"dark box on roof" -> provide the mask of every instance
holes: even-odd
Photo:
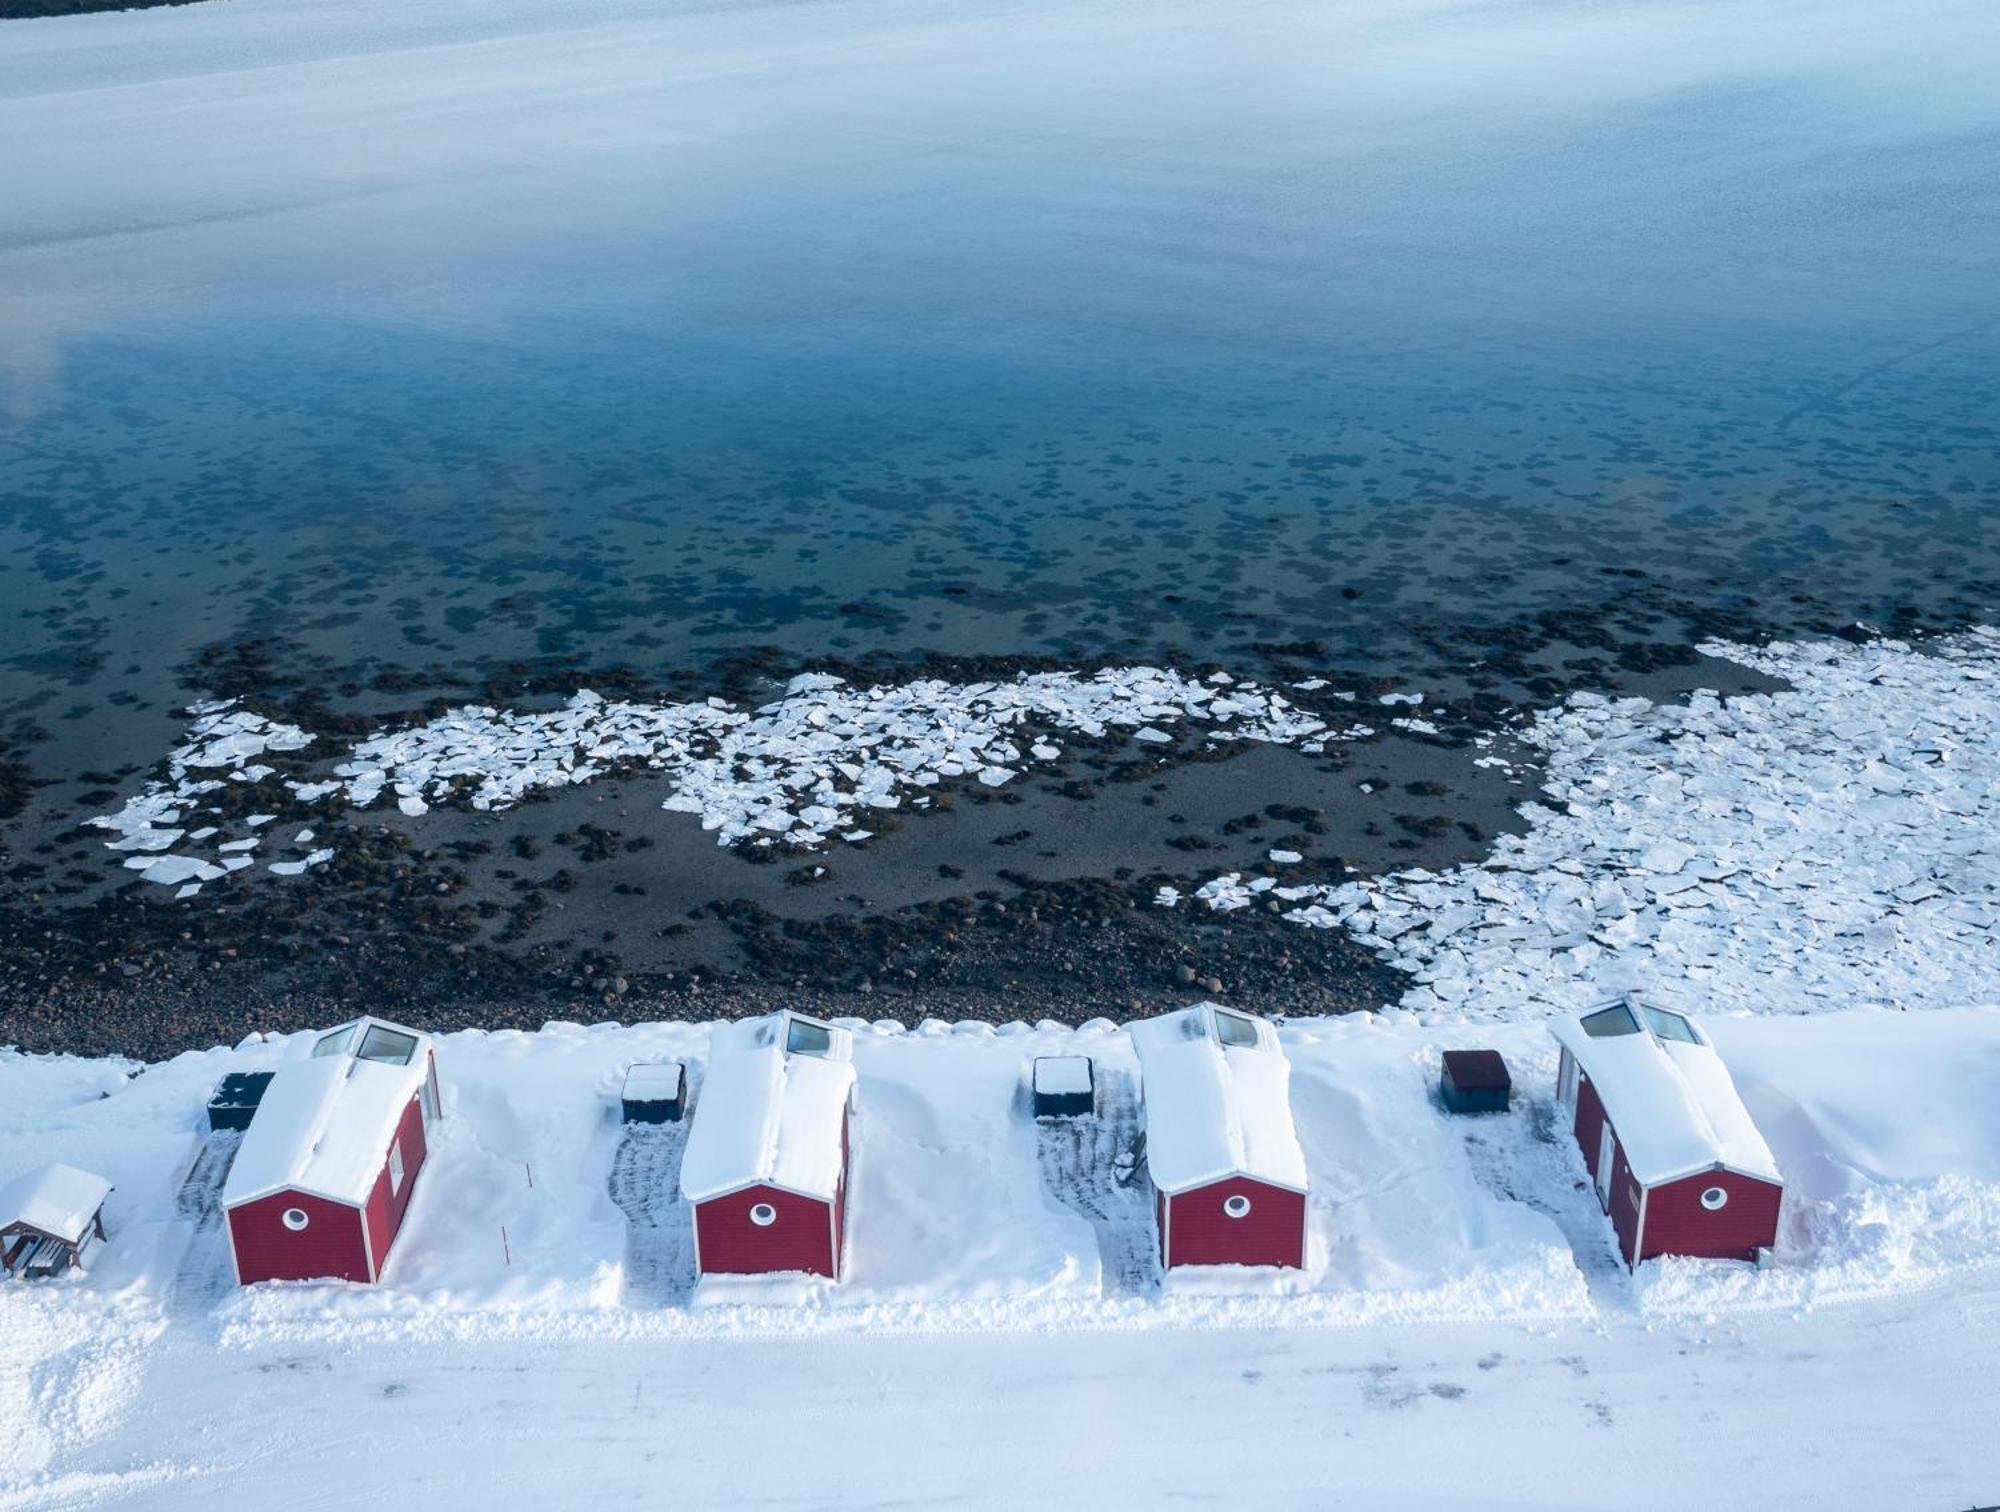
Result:
[[[684,1066],[678,1062],[635,1064],[628,1069],[622,1092],[622,1116],[625,1123],[657,1124],[681,1121],[686,1108],[686,1080]]]
[[[1501,1054],[1491,1050],[1456,1050],[1444,1052],[1441,1093],[1446,1108],[1453,1113],[1506,1112],[1509,1106],[1511,1089],[1510,1077]]]
[[[1087,1116],[1095,1113],[1094,1063],[1087,1057],[1079,1056],[1037,1057],[1033,1064],[1033,1104],[1035,1117],[1064,1117]]]
[[[218,1085],[207,1105],[208,1120],[211,1130],[244,1130],[248,1128],[274,1073],[269,1071],[227,1073]]]

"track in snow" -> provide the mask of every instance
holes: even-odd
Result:
[[[1553,1101],[1516,1095],[1513,1107],[1506,1114],[1457,1117],[1473,1172],[1484,1187],[1505,1200],[1523,1203],[1549,1216],[1559,1228],[1597,1305],[1625,1310],[1631,1306],[1629,1279],[1610,1221],[1599,1204],[1580,1155]]]
[[[192,1234],[170,1288],[171,1310],[207,1313],[225,1296],[234,1284],[234,1271],[229,1254],[220,1201],[221,1192],[243,1138],[239,1130],[210,1131],[202,1141],[189,1170],[175,1196],[175,1217],[192,1224]]]
[[[681,1168],[692,1109],[678,1123],[625,1125],[607,1183],[609,1195],[628,1219],[625,1283],[627,1300],[658,1306],[684,1305],[691,1297],[695,1279],[694,1239],[691,1211],[680,1199]]]
[[[1130,1073],[1106,1068],[1098,1064],[1098,1113],[1095,1117],[1037,1119],[1038,1158],[1045,1191],[1091,1223],[1099,1246],[1105,1296],[1132,1296],[1155,1290],[1160,1285],[1153,1223],[1141,1143],[1140,1117],[1136,1092]]]

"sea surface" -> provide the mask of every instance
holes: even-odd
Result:
[[[1359,3],[893,3],[540,5],[234,0],[115,15],[0,23],[0,691],[0,758],[14,763],[16,886],[87,889],[83,852],[28,854],[155,770],[196,697],[219,692],[313,707],[354,731],[453,698],[545,697],[607,681],[689,697],[830,664],[899,677],[962,658],[986,668],[1150,662],[1255,675],[1309,671],[1521,703],[1672,660],[1703,634],[1940,629],[1992,615],[2000,587],[2000,12],[1984,0],[1363,0]]]

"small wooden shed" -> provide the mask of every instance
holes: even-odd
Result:
[[[343,1279],[371,1283],[382,1275],[427,1158],[431,1132],[440,1110],[431,1036],[381,1019],[364,1017],[319,1036],[307,1058],[285,1063],[267,1086],[223,1188],[222,1204],[238,1281],[246,1285],[269,1280]]]
[[[636,1063],[628,1068],[621,1090],[621,1114],[623,1123],[660,1124],[682,1121],[686,1106],[686,1070],[680,1061],[650,1063]]]
[[[1443,1051],[1440,1081],[1440,1097],[1447,1110],[1455,1114],[1505,1113],[1510,1106],[1511,1080],[1503,1058],[1499,1052],[1488,1049],[1461,1049]]]
[[[254,1118],[256,1110],[274,1074],[269,1071],[232,1072],[225,1075],[214,1091],[206,1106],[210,1130],[247,1130]]]
[[[45,1276],[80,1268],[93,1246],[108,1239],[101,1212],[112,1187],[107,1179],[66,1164],[53,1163],[21,1175],[0,1191],[0,1270],[11,1276]]]
[[[1032,1065],[1031,1080],[1032,1107],[1036,1118],[1069,1118],[1090,1116],[1096,1110],[1096,1091],[1093,1061],[1087,1056],[1045,1056],[1035,1058]]]
[[[1740,1097],[1725,1065],[1702,1030],[1682,1013],[1629,1000],[1552,1022],[1551,1031],[1562,1047],[1558,1072],[1558,1099],[1567,1110],[1600,1204],[1612,1221],[1621,1253],[1631,1267],[1660,1254],[1751,1260],[1775,1244],[1785,1187],[1776,1162]]]
[[[1211,1002],[1130,1025],[1141,1063],[1147,1161],[1155,1191],[1155,1214],[1163,1267],[1230,1264],[1303,1268],[1306,1262],[1308,1169],[1294,1127],[1289,1094],[1289,1065],[1272,1026],[1252,1015]]]
[[[701,1275],[800,1272],[838,1279],[843,1275],[854,1072],[849,1032],[788,1010],[755,1020],[718,1026],[682,1164],[681,1191],[693,1208],[696,1267]]]

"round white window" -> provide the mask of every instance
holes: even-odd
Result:
[[[1728,1201],[1728,1192],[1719,1186],[1713,1186],[1703,1191],[1700,1200],[1705,1209],[1713,1211],[1722,1209]]]
[[[282,1221],[286,1228],[295,1232],[302,1231],[307,1228],[309,1221],[309,1215],[302,1209],[294,1207],[285,1210],[282,1216]]]
[[[1246,1195],[1234,1194],[1225,1199],[1223,1210],[1226,1215],[1233,1219],[1239,1219],[1248,1215],[1251,1210],[1251,1201]]]
[[[752,1207],[749,1212],[750,1220],[759,1227],[768,1227],[775,1223],[777,1216],[776,1209],[771,1204],[760,1202]]]

